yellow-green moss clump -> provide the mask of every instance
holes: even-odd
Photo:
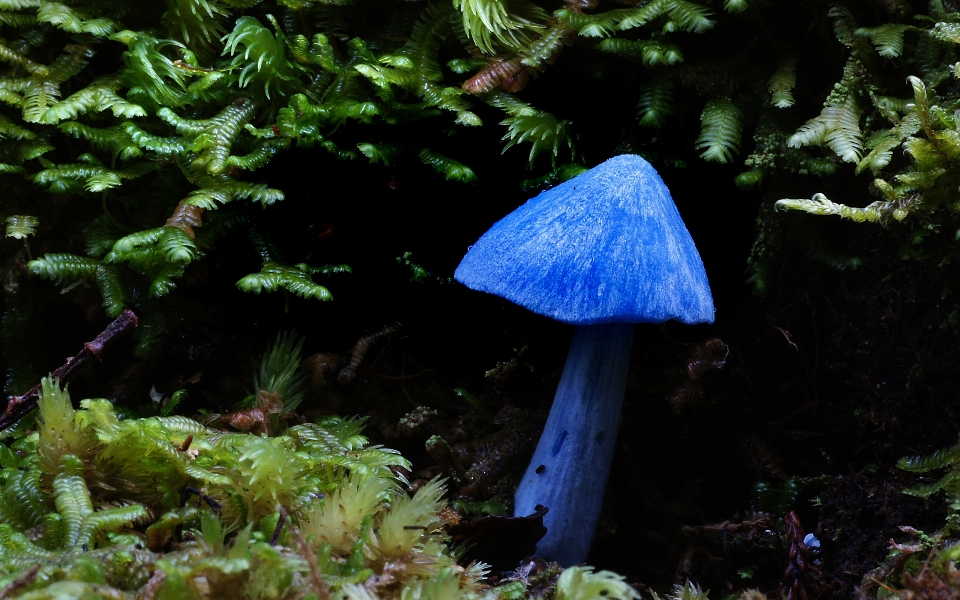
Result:
[[[220,432],[183,416],[120,419],[107,400],[83,400],[75,410],[67,393],[54,381],[44,379],[36,430],[0,447],[0,584],[4,597],[45,598],[343,598],[353,600],[385,598],[523,598],[526,585],[518,579],[494,589],[485,583],[485,564],[459,565],[443,530],[444,480],[433,479],[409,496],[401,474],[410,464],[395,451],[372,445],[360,433],[363,421],[328,417],[316,423],[295,425],[276,437]],[[618,575],[581,568],[562,578],[557,591],[572,600],[600,597],[627,600],[637,595]]]

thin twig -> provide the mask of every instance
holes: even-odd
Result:
[[[84,366],[92,360],[99,358],[103,351],[124,335],[134,329],[138,324],[138,317],[131,310],[125,310],[113,321],[92,341],[85,344],[83,349],[51,374],[51,378],[58,380],[63,385],[74,379]],[[9,397],[6,409],[0,419],[0,430],[6,429],[36,407],[41,388],[40,383],[21,396]]]
[[[157,595],[161,586],[162,586],[165,581],[165,574],[163,570],[159,568],[156,568],[153,574],[146,584],[143,585],[137,593],[134,600],[153,600]]]
[[[316,557],[312,551],[301,533],[292,523],[289,518],[289,515],[283,506],[278,505],[277,509],[280,513],[282,520],[286,521],[288,530],[293,536],[299,547],[301,556],[307,561],[310,571],[312,580],[316,588],[320,600],[329,600],[330,596],[328,587],[322,579],[320,570]]]
[[[281,512],[272,537],[269,543],[270,546],[276,546],[282,533],[283,528],[286,523],[286,512]]]
[[[32,584],[36,579],[41,566],[37,564],[27,570],[12,581],[0,590],[0,598],[5,599],[14,597],[26,587]]]

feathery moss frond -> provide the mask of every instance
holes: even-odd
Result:
[[[960,23],[944,22],[938,22],[930,32],[931,36],[938,41],[955,44],[960,44]]]
[[[67,32],[79,34],[88,34],[98,37],[106,37],[112,34],[117,28],[117,23],[110,18],[89,18],[85,15],[63,4],[49,0],[45,0],[39,5],[36,15],[37,21],[51,24]]]
[[[41,524],[45,515],[49,513],[52,504],[41,482],[42,471],[38,468],[34,468],[21,470],[16,467],[5,467],[5,474],[4,483],[0,497],[0,514],[3,525],[16,526],[24,530],[32,528]],[[0,557],[4,552],[4,543],[0,532]]]
[[[749,3],[745,0],[724,0],[724,10],[732,14],[738,14],[743,12],[749,7]]]
[[[775,71],[768,81],[767,89],[771,96],[771,105],[780,108],[787,108],[794,105],[794,99],[792,94],[792,90],[796,84],[796,67],[799,57],[798,53],[792,52],[781,58]]]
[[[821,117],[828,126],[824,138],[824,143],[846,162],[859,162],[863,147],[862,136],[859,126],[860,111],[858,106],[852,102],[844,106],[829,106],[824,108]]]
[[[843,161],[859,163],[863,147],[862,133],[859,126],[860,110],[854,95],[858,71],[862,68],[857,60],[851,59],[845,67],[843,80],[837,84],[825,103],[820,115],[810,120],[787,140],[788,147],[796,148],[807,145],[828,145]]]
[[[264,206],[268,206],[284,198],[283,192],[274,188],[270,188],[265,184],[240,181],[222,174],[201,177],[197,182],[199,188],[191,192],[188,197],[188,203],[209,210],[215,210],[219,204],[225,204],[237,199],[247,199],[258,202]]]
[[[31,27],[36,24],[37,20],[35,15],[22,14],[18,13],[4,12],[0,14],[0,23],[16,29],[25,29]]]
[[[625,16],[630,9],[618,9],[592,14],[585,13],[576,10],[564,8],[554,12],[555,17],[569,29],[577,32],[579,36],[597,38],[608,37],[622,24]],[[666,0],[654,0],[643,8],[649,7],[653,3],[659,8]],[[647,24],[648,19],[639,24]],[[626,30],[629,26],[622,26]]]
[[[216,2],[212,3],[206,0],[166,0],[168,10],[164,13],[162,18],[170,32],[179,35],[179,39],[188,47],[210,48],[223,36],[226,31],[222,23],[223,18],[228,16],[229,12],[218,6]]]
[[[574,32],[563,21],[557,20],[549,24],[539,37],[531,43],[518,51],[521,57],[521,63],[526,66],[538,70],[555,61],[564,44],[568,43]]]
[[[40,123],[55,124],[65,120],[74,120],[79,115],[92,111],[97,112],[109,110],[117,117],[132,118],[146,116],[146,112],[141,106],[127,101],[116,94],[116,90],[119,86],[119,82],[107,80],[100,80],[55,104],[44,111],[39,118]]]
[[[602,41],[599,46],[602,51],[614,53],[631,59],[640,61],[649,66],[660,65],[671,65],[683,62],[683,56],[681,48],[674,44],[663,43],[657,40],[628,40],[617,38],[611,38]]]
[[[563,146],[567,145],[573,157],[573,141],[569,129],[570,121],[559,121],[552,114],[542,111],[535,111],[531,113],[525,110],[520,110],[500,123],[509,129],[502,139],[507,142],[504,148],[504,152],[510,148],[522,142],[531,142],[531,148],[528,158],[531,166],[538,155],[545,152],[551,154],[551,163],[554,164]]]
[[[39,218],[28,215],[11,215],[6,218],[6,224],[5,237],[17,239],[24,239],[36,233],[36,229],[39,225]]]
[[[14,123],[5,117],[0,116],[0,139],[6,138],[21,139],[34,139],[36,135],[30,130]]]
[[[389,510],[383,518],[378,533],[378,552],[388,559],[399,558],[411,552],[417,544],[421,543],[422,538],[429,535],[438,529],[443,522],[437,516],[446,505],[442,498],[446,490],[446,480],[435,478],[420,488],[412,498],[404,494],[395,499],[391,502]]]
[[[512,49],[516,49],[527,46],[531,43],[533,34],[544,29],[542,24],[546,19],[546,13],[535,5],[525,0],[454,0],[454,6],[461,11],[463,30],[480,50],[488,54],[496,53],[494,41]]]
[[[94,128],[75,121],[69,121],[59,125],[60,130],[79,139],[84,139],[102,150],[109,151],[114,157],[123,160],[142,157],[143,153],[129,134],[118,126],[107,129]]]
[[[60,253],[49,253],[38,259],[33,260],[28,263],[28,270],[33,274],[46,279],[51,279],[59,282],[68,279],[80,279],[94,276],[101,263],[95,259]]]
[[[60,95],[58,83],[50,80],[38,78],[31,78],[27,87],[24,92],[24,96],[22,104],[24,121],[31,123],[39,123],[48,109],[55,105]]]
[[[893,157],[893,150],[900,146],[912,136],[920,131],[921,127],[920,119],[908,117],[917,115],[912,113],[898,123],[891,130],[883,130],[875,133],[866,141],[865,147],[871,151],[858,163],[856,171],[858,175],[863,169],[868,168],[876,174],[890,163]]]
[[[656,19],[665,15],[670,11],[673,5],[671,0],[654,0],[636,8],[615,10],[609,12],[617,21],[617,29],[622,31],[644,26]]]
[[[264,264],[260,272],[245,276],[237,282],[237,287],[243,291],[258,294],[263,291],[273,292],[282,288],[304,298],[312,298],[322,301],[332,300],[332,295],[326,287],[314,283],[308,272],[300,268],[268,262]]]
[[[298,339],[292,332],[279,334],[270,348],[263,357],[259,371],[254,380],[254,392],[263,391],[277,394],[282,402],[284,411],[289,412],[294,411],[302,399],[303,395],[302,387],[305,380],[304,375],[298,370],[302,359],[302,350],[303,338]]]
[[[379,511],[396,493],[396,483],[384,478],[351,475],[337,487],[335,491],[325,499],[324,504],[316,504],[305,513],[301,526],[303,534],[310,540],[316,550],[323,544],[329,543],[333,552],[343,555],[349,554],[352,548],[359,538],[359,533],[366,517]]]
[[[100,265],[95,274],[97,285],[103,299],[103,306],[107,315],[113,317],[117,317],[129,304],[129,298],[126,286],[122,284],[116,269],[109,265]]]
[[[473,171],[466,165],[451,158],[430,149],[424,149],[419,153],[419,157],[422,163],[428,166],[436,172],[444,175],[446,179],[467,183],[475,181],[477,177]]]
[[[641,126],[657,128],[661,127],[667,118],[673,114],[673,79],[668,76],[658,76],[645,84],[642,88],[638,105],[638,122]]]
[[[57,473],[62,458],[68,455],[79,461],[81,457],[88,459],[96,447],[98,442],[92,431],[76,421],[76,414],[68,392],[60,387],[59,382],[46,376],[42,380],[42,391],[38,404],[38,468],[49,477]]]
[[[730,99],[725,97],[712,99],[705,107],[701,115],[701,133],[697,141],[697,148],[705,150],[700,155],[706,160],[722,163],[733,161],[733,154],[738,151],[742,129],[742,113]]]
[[[8,63],[12,65],[18,66],[33,74],[42,77],[48,74],[48,70],[45,66],[34,61],[23,54],[10,47],[5,44],[0,44],[0,61]]]
[[[874,45],[879,55],[888,58],[893,58],[898,57],[903,53],[904,37],[905,31],[915,31],[919,29],[914,26],[903,24],[888,23],[876,27],[868,28],[857,28],[853,34],[868,38]]]
[[[241,156],[232,155],[227,158],[225,162],[226,166],[233,166],[245,170],[252,171],[262,167],[269,163],[273,158],[278,153],[289,148],[291,140],[284,138],[262,140],[252,151],[245,155]]]
[[[0,0],[0,10],[10,11],[13,10],[21,10],[27,8],[35,8],[39,6],[42,0]]]
[[[227,167],[231,149],[246,124],[255,114],[256,106],[254,102],[241,98],[225,108],[213,118],[200,120],[183,118],[170,109],[165,108],[158,111],[157,116],[174,126],[179,134],[194,139],[190,149],[194,155],[188,168],[198,176],[205,174],[219,176]]]
[[[159,106],[168,107],[179,107],[188,100],[185,92],[187,81],[194,75],[187,69],[183,68],[165,54],[171,50],[180,50],[184,48],[183,44],[173,40],[158,39],[142,33],[125,30],[112,35],[110,39],[128,45],[128,50],[121,55],[127,67],[122,73],[123,81],[134,88],[130,91],[140,91]]]
[[[896,466],[900,469],[918,473],[924,473],[945,468],[949,470],[935,482],[919,485],[903,490],[904,493],[922,498],[928,498],[935,493],[943,491],[951,502],[951,510],[960,510],[960,471],[956,468],[960,458],[960,443],[951,447],[939,450],[928,456],[909,456],[899,459]]]
[[[163,156],[167,156],[184,155],[187,151],[189,141],[183,138],[163,137],[154,135],[147,132],[130,122],[126,122],[119,126],[119,129],[126,133],[130,138],[138,147]]]
[[[715,23],[709,16],[713,13],[705,6],[686,0],[667,0],[666,7],[668,16],[676,25],[679,30],[697,33],[702,33],[713,27]]]
[[[79,193],[81,189],[91,192],[98,192],[121,185],[122,180],[135,179],[147,173],[159,169],[160,165],[148,163],[138,163],[127,169],[109,169],[104,166],[94,157],[88,154],[77,157],[84,162],[76,164],[64,164],[42,170],[33,176],[33,181],[38,184],[47,186],[51,191]]]
[[[98,533],[115,530],[146,517],[147,513],[143,506],[135,505],[107,508],[95,512],[90,493],[82,475],[85,467],[81,460],[72,454],[61,456],[53,485],[54,498],[58,513],[63,518],[66,529],[66,547],[71,548],[85,548],[92,544]]]
[[[284,94],[282,87],[298,78],[304,72],[301,66],[286,59],[286,42],[281,33],[272,33],[255,18],[251,16],[244,16],[237,20],[233,31],[225,39],[224,54],[236,55],[231,62],[231,68],[240,69],[238,84],[242,89],[255,80],[261,83],[267,100],[271,98],[271,89],[275,89],[279,94]],[[242,46],[243,52],[239,54]]]
[[[51,279],[58,283],[68,280],[82,280],[94,277],[104,301],[103,305],[108,315],[116,317],[122,312],[128,303],[126,289],[120,282],[116,271],[109,265],[105,265],[94,259],[69,254],[53,253],[31,261],[27,265],[29,271],[46,279]]]
[[[360,152],[369,159],[371,163],[381,163],[388,167],[399,156],[401,149],[398,145],[394,144],[359,143],[357,147]]]

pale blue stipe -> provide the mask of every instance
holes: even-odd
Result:
[[[532,515],[537,504],[550,507],[544,519],[548,534],[537,544],[537,554],[567,567],[586,561],[599,518],[621,418],[621,410],[628,373],[634,324],[605,324],[577,327],[548,419],[533,457],[515,494],[515,516]]]

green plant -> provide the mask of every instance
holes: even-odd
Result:
[[[285,597],[294,581],[306,578],[306,561],[319,561],[325,585],[333,590],[377,576],[384,581],[376,590],[382,596],[402,593],[409,586],[435,585],[429,579],[436,576],[454,591],[478,586],[482,571],[458,568],[440,533],[443,481],[431,481],[410,498],[391,469],[409,464],[392,450],[368,446],[357,421],[330,418],[289,428],[281,437],[265,438],[250,434],[220,433],[185,417],[118,418],[109,402],[85,399],[78,410],[71,407],[68,394],[51,381],[45,379],[36,432],[13,444],[20,456],[3,446],[0,503],[0,579],[7,585],[40,561],[40,570],[27,587],[48,592],[97,584],[131,592],[150,585],[161,598],[180,593],[197,594],[198,576],[220,593],[234,592],[245,597]],[[293,545],[272,546],[264,541],[277,529],[278,505],[290,517],[289,525],[306,534],[312,554],[305,556]],[[199,527],[195,541],[176,551],[158,555],[180,525]],[[184,489],[198,490],[205,503],[217,508],[218,515],[182,504]],[[133,532],[133,524],[146,533],[145,540]],[[236,531],[231,543],[224,536]],[[140,549],[145,541],[153,552]]]
[[[956,465],[960,463],[960,444],[947,448],[941,449],[928,456],[921,456],[903,457],[897,463],[897,467],[910,472],[925,473],[942,469],[947,471],[935,482],[922,484],[916,487],[905,489],[905,493],[923,498],[927,498],[938,492],[943,492],[950,502],[950,509],[956,513],[960,512],[960,470],[956,469]]]
[[[943,208],[953,214],[958,209],[952,195],[957,185],[955,174],[960,150],[958,144],[958,124],[953,114],[957,99],[953,80],[960,76],[953,63],[959,36],[957,18],[942,2],[930,2],[928,14],[916,17],[921,26],[893,22],[869,28],[857,27],[853,15],[839,6],[831,11],[837,39],[849,48],[849,58],[842,77],[826,101],[820,115],[810,120],[787,140],[790,147],[826,145],[841,161],[855,165],[856,174],[871,172],[873,176],[871,194],[880,198],[864,207],[835,203],[821,193],[809,200],[784,199],[777,203],[780,207],[824,215],[836,215],[853,220],[888,223],[903,220],[912,214],[921,222],[938,222]],[[877,77],[879,66],[874,54],[896,60],[906,73],[907,95],[901,82]]]

